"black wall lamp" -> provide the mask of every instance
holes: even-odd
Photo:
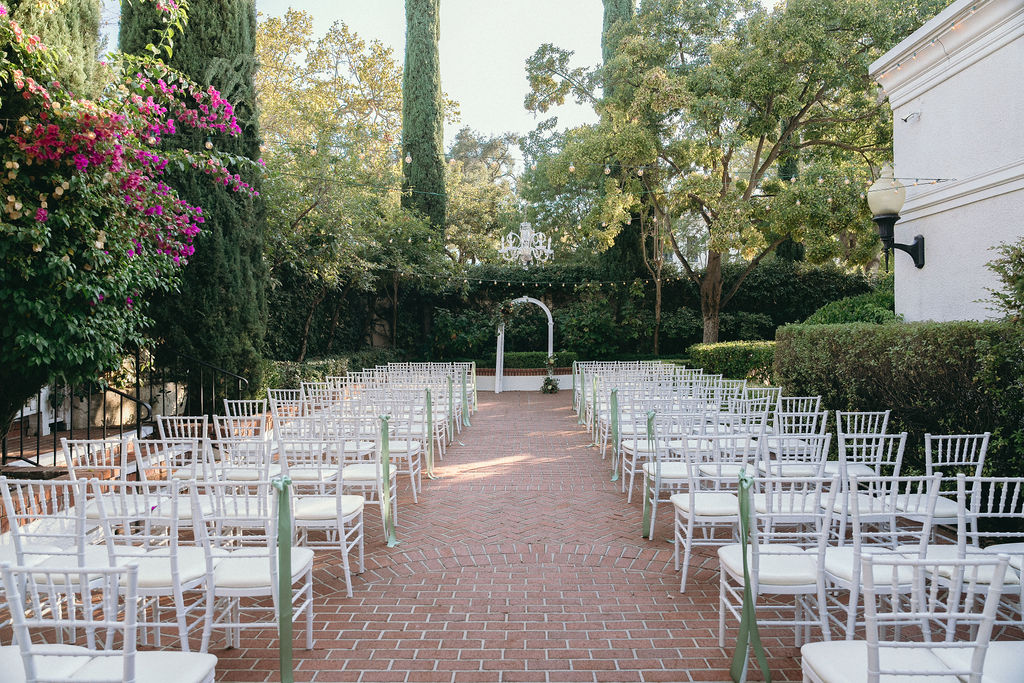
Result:
[[[882,168],[880,176],[868,190],[867,201],[870,209],[886,254],[886,260],[888,264],[888,252],[898,248],[910,255],[916,268],[921,269],[925,266],[924,239],[923,235],[916,235],[912,244],[899,244],[894,242],[894,226],[900,218],[899,213],[903,208],[906,197],[906,188],[895,178],[893,169],[889,164]]]

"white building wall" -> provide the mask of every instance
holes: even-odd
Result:
[[[925,236],[925,268],[916,270],[907,255],[897,251],[892,257],[896,283],[896,309],[907,321],[981,319],[994,315],[986,301],[989,289],[998,286],[995,276],[984,266],[996,256],[991,247],[1024,237],[1024,0],[958,0],[872,65],[870,74],[883,85],[894,113],[894,168],[908,188],[907,201],[896,229],[896,242],[910,243],[917,234]],[[915,182],[916,177],[953,179],[943,183]]]

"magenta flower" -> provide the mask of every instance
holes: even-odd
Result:
[[[39,222],[46,222],[48,218],[48,211],[44,208],[39,208],[35,215],[35,219]]]

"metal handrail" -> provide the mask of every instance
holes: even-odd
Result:
[[[171,351],[172,354],[184,359],[198,364],[201,366],[209,368],[217,372],[231,377],[245,383],[246,387],[248,387],[249,383],[248,379],[242,376],[220,367],[186,354],[175,351]]]
[[[105,392],[109,392],[131,401],[141,406],[146,408],[147,412],[145,419],[138,417],[136,419],[136,423],[140,428],[142,422],[147,421],[152,417],[152,408],[151,404],[136,397],[109,386],[101,386]]]

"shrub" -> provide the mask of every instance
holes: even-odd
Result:
[[[775,347],[775,342],[765,341],[738,341],[712,344],[698,344],[691,346],[688,352],[692,365],[701,367],[711,374],[720,374],[728,378],[751,379],[759,382],[768,383],[771,377]]]
[[[256,397],[264,397],[268,388],[295,389],[300,388],[302,382],[312,382],[323,381],[329,376],[342,376],[351,371],[356,371],[393,361],[400,355],[392,349],[374,348],[348,354],[308,360],[302,362],[288,361],[264,360],[261,375],[263,382],[255,393]]]
[[[991,300],[996,310],[1000,311],[1008,317],[1019,319],[1024,313],[1024,238],[1013,244],[1002,244],[995,248],[1000,255],[989,264],[988,268],[995,273],[1000,283],[1000,289],[990,289]]]
[[[880,281],[876,290],[829,303],[819,309],[804,321],[807,324],[837,324],[862,322],[866,323],[883,324],[898,322],[899,318],[894,311],[895,306],[893,276],[889,276]]]
[[[778,330],[773,378],[790,395],[822,395],[825,408],[844,410],[892,410],[891,430],[910,432],[906,458],[910,471],[921,467],[923,433],[939,434],[993,432],[987,468],[990,474],[1019,474],[1024,460],[1021,450],[1024,438],[1024,332],[1019,325],[994,322],[957,322],[947,323],[812,325],[791,325]]]

